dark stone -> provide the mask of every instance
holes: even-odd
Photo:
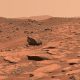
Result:
[[[69,79],[70,80],[76,80],[74,76],[70,76]]]
[[[28,60],[40,61],[45,60],[49,60],[47,58],[38,56],[27,56],[28,58]]]
[[[33,46],[37,45],[37,46],[42,44],[42,42],[40,40],[29,37],[27,37],[27,41],[29,45],[33,45]]]
[[[30,73],[30,77],[33,77],[35,75],[31,74]]]
[[[74,65],[78,63],[76,63],[69,63],[69,65]]]

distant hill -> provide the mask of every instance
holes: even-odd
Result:
[[[22,17],[19,19],[27,19],[38,20],[43,20],[48,19],[53,17],[51,16],[46,15],[42,15],[40,16],[36,16],[26,17]]]

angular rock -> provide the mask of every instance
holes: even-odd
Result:
[[[27,56],[28,58],[28,60],[40,61],[44,60],[48,60],[48,58],[37,56]]]
[[[40,61],[47,60],[52,60],[53,58],[51,55],[46,53],[47,52],[36,50],[33,51],[35,52],[27,53],[26,55],[28,58],[28,60]]]
[[[27,41],[29,45],[33,45],[33,46],[37,45],[37,46],[42,44],[41,40],[34,38],[28,36],[27,39]]]

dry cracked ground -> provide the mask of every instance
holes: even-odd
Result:
[[[0,21],[0,80],[80,80],[80,18],[61,18],[51,17],[47,19],[39,20],[35,20],[35,17],[34,20],[30,18],[31,19],[20,19],[14,18],[16,19],[8,18],[2,18],[1,16]]]

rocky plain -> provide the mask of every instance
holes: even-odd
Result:
[[[80,80],[80,18],[64,18],[47,16],[49,17],[45,19],[44,18],[38,19],[40,18],[35,19],[35,17],[33,18],[22,18],[24,19],[18,18],[6,18],[0,17],[0,80]]]

